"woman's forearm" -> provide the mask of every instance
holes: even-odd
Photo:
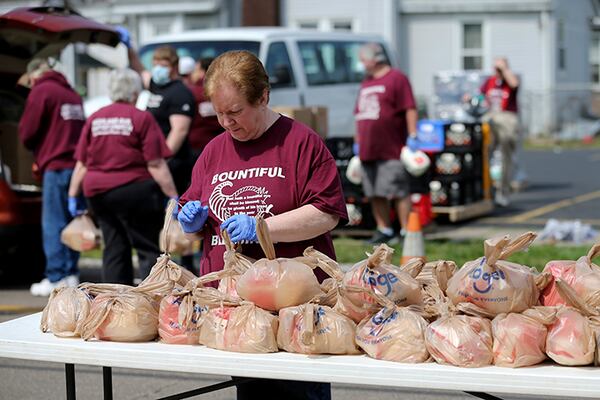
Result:
[[[306,205],[296,209],[269,218],[265,220],[269,229],[270,236],[274,242],[294,242],[311,239],[334,229],[339,220],[338,216],[331,215],[321,211],[311,205]]]
[[[174,184],[172,176],[164,159],[151,160],[153,161],[148,162],[147,167],[148,171],[152,177],[157,183],[164,194],[168,197],[173,198],[177,196],[178,194]]]
[[[68,192],[68,196],[73,197],[77,197],[80,193],[83,180],[87,172],[87,168],[81,161],[77,161],[70,181]]]

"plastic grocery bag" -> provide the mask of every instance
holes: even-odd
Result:
[[[91,296],[83,290],[78,288],[66,287],[53,289],[47,304],[43,310],[40,327],[43,332],[51,332],[55,335],[61,337],[79,337],[82,322],[86,319],[89,313],[92,300]]]
[[[195,289],[194,294],[200,304],[213,304],[218,306],[209,310],[202,322],[200,330],[199,343],[211,348],[222,350],[246,353],[269,353],[278,351],[277,341],[278,317],[258,307],[253,303],[233,298],[211,287]]]
[[[459,312],[471,312],[473,308],[469,304],[461,303],[455,306],[447,299],[439,289],[434,286],[426,288],[437,301],[432,307],[436,308],[440,318],[433,322],[426,328],[425,335],[426,348],[434,359],[439,363],[465,367],[479,367],[489,365],[493,362],[493,341],[491,324],[489,320],[480,316],[458,315]]]
[[[421,259],[413,259],[408,262],[407,266],[397,267],[391,264],[392,255],[394,250],[384,243],[374,248],[374,252],[366,259],[355,264],[343,277],[343,285],[347,287],[354,286],[371,289],[375,293],[380,294],[388,298],[397,305],[405,306],[422,303],[421,286],[414,278],[420,271],[424,264]],[[352,291],[343,296],[336,307],[342,313],[352,318],[355,322],[359,322],[364,318],[372,314],[381,308],[380,304],[367,292]],[[414,276],[410,275],[402,269],[413,271]]]
[[[234,273],[226,276],[219,281],[218,290],[231,296],[239,298],[236,287],[239,276],[245,273],[257,261],[244,255],[238,251],[239,246],[232,243],[226,230],[222,230],[221,235],[226,249],[223,256],[224,264],[223,270],[232,270]]]
[[[447,289],[448,282],[452,276],[456,273],[457,269],[456,263],[452,261],[442,260],[427,262],[421,269],[415,279],[422,285],[436,285],[445,293]]]
[[[556,316],[556,320],[549,328],[546,343],[546,351],[548,356],[560,365],[577,366],[588,365],[595,361],[595,355],[597,351],[597,337],[600,330],[600,325],[598,317],[599,311],[583,302],[574,289],[560,279],[556,279],[556,288],[560,296],[566,301],[569,306],[560,306]]]
[[[166,217],[169,217],[173,222],[168,230],[163,229],[160,231],[159,238],[160,243],[167,244],[164,248],[161,244],[161,250],[166,253],[175,253],[185,255],[193,254],[194,250],[194,241],[192,241],[185,235],[175,217],[171,214],[167,213]]]
[[[256,220],[257,234],[260,245],[267,257],[257,261],[244,273],[238,278],[236,288],[238,294],[241,298],[251,302],[266,310],[277,311],[282,308],[300,305],[307,302],[316,296],[322,294],[319,283],[311,267],[297,259],[276,258],[274,247],[269,235],[266,223],[259,216]]]
[[[100,247],[101,237],[101,233],[94,223],[91,217],[86,213],[74,218],[61,232],[61,242],[71,249],[80,252],[92,250]]]
[[[172,289],[172,282],[164,281],[150,284],[143,287],[132,287],[124,285],[83,284],[79,286],[90,293],[101,293],[96,295],[92,302],[89,315],[82,324],[81,331],[81,336],[85,341],[94,337],[100,340],[127,342],[137,342],[153,340],[157,335],[159,300]]]
[[[277,334],[277,340],[279,348],[289,352],[307,354],[360,354],[354,340],[356,325],[351,319],[335,311],[331,307],[310,303],[298,306],[284,308],[279,311],[279,326]]]
[[[548,282],[548,274],[536,275],[531,268],[504,260],[509,256],[517,251],[526,249],[536,237],[535,233],[529,231],[511,242],[509,235],[498,238],[485,240],[485,256],[466,263],[448,282],[447,294],[454,304],[469,302],[495,315],[512,312],[521,312],[536,305],[538,301],[539,294],[538,285],[542,286]]]
[[[494,338],[493,348],[495,365],[514,368],[534,365],[546,360],[546,352],[547,326],[555,322],[557,309],[553,307],[535,307],[524,311],[522,314],[516,313],[500,314],[492,320],[492,331]]]
[[[375,294],[375,298],[384,308],[373,315],[367,317],[360,322],[356,331],[356,343],[371,357],[377,359],[407,363],[420,363],[429,360],[430,356],[425,343],[425,333],[428,323],[420,314],[422,310],[417,306],[399,307],[384,296]]]
[[[547,306],[566,304],[566,302],[559,294],[554,280],[558,278],[569,284],[582,299],[582,301],[595,307],[600,306],[600,267],[591,261],[600,254],[600,243],[594,245],[589,251],[586,256],[582,256],[576,261],[567,260],[551,261],[546,264],[544,271],[552,274],[552,279],[550,283],[543,291],[540,298],[542,303]]]

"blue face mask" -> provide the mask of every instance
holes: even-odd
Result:
[[[152,76],[152,81],[158,85],[163,85],[167,84],[170,80],[170,73],[171,69],[168,67],[160,65],[154,65],[151,72]]]

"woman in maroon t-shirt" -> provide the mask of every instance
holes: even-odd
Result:
[[[213,61],[205,77],[206,94],[212,103],[220,123],[226,131],[208,143],[194,167],[191,186],[182,197],[183,206],[178,218],[185,233],[202,235],[204,244],[200,270],[202,274],[222,269],[224,246],[220,239],[220,229],[226,229],[233,242],[245,242],[243,253],[257,259],[264,256],[256,242],[255,215],[264,217],[278,257],[298,257],[307,246],[312,246],[334,258],[335,254],[329,233],[338,223],[347,221],[345,202],[335,162],[321,138],[307,126],[276,113],[268,107],[269,93],[269,80],[263,66],[252,53],[244,51],[232,51],[223,54]],[[251,399],[264,397],[298,399],[311,398],[330,399],[330,384],[265,380],[258,381],[238,386],[238,399]],[[316,271],[322,279],[322,271]]]
[[[141,280],[146,277],[160,252],[158,240],[164,217],[165,196],[176,198],[177,192],[165,159],[171,155],[159,126],[149,112],[137,110],[134,105],[141,90],[141,79],[137,73],[128,68],[111,72],[109,84],[110,96],[114,103],[99,110],[88,118],[81,135],[75,155],[77,161],[69,189],[69,197],[77,197],[83,185],[83,192],[102,230],[104,242],[102,280],[108,283],[133,284],[133,269],[131,257],[131,246],[135,248],[138,254]],[[77,214],[79,210],[70,208],[71,214]]]

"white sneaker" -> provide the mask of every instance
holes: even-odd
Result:
[[[46,278],[41,281],[37,283],[32,284],[30,288],[30,293],[34,296],[49,296],[53,289],[67,285],[64,279],[55,282],[51,282]]]
[[[497,193],[495,196],[495,200],[494,198],[496,205],[497,205],[501,207],[507,207],[510,205],[510,201],[508,197],[501,194],[502,193]]]
[[[79,284],[80,283],[78,275],[70,275],[66,277],[61,280],[65,282],[65,286],[68,287],[77,287]]]

